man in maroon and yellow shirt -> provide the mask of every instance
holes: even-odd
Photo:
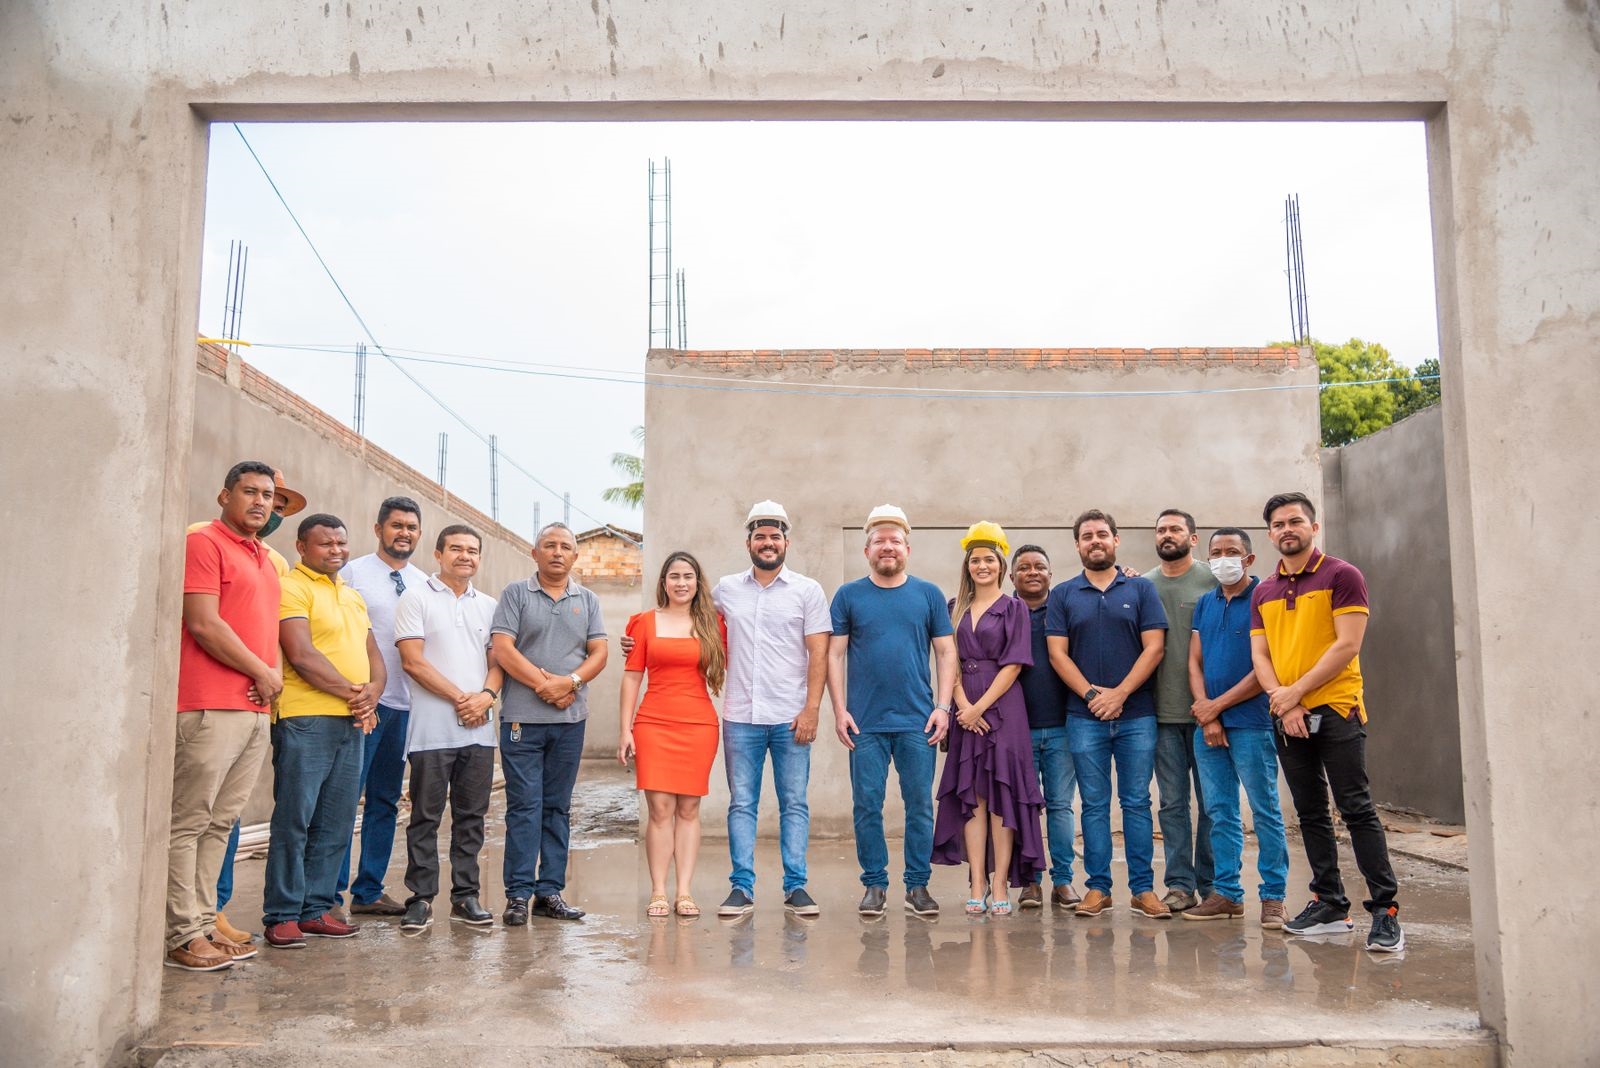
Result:
[[[1296,807],[1313,876],[1310,888],[1315,896],[1301,913],[1283,926],[1292,935],[1347,933],[1353,928],[1339,868],[1337,843],[1328,803],[1329,788],[1350,835],[1358,866],[1370,890],[1364,906],[1373,918],[1366,948],[1379,953],[1404,950],[1404,937],[1397,919],[1396,884],[1383,829],[1370,795],[1364,757],[1367,711],[1364,706],[1359,656],[1369,612],[1366,582],[1357,567],[1314,548],[1318,527],[1312,502],[1301,492],[1272,496],[1263,512],[1269,536],[1282,558],[1274,574],[1259,583],[1252,599],[1252,659],[1279,729],[1278,755]]]
[[[273,467],[258,461],[243,461],[229,469],[219,499],[221,517],[187,536],[167,897],[166,965],[187,970],[215,972],[256,954],[253,946],[237,944],[216,931],[216,884],[231,829],[252,792],[268,743],[268,718],[271,702],[283,688],[278,643],[279,577],[265,546],[255,535],[272,516],[276,489]]]

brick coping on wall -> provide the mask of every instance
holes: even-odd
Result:
[[[524,554],[531,553],[532,544],[459,498],[452,495],[438,483],[356,433],[350,428],[283,385],[217,345],[203,343],[198,346],[197,365],[199,371],[221,380],[270,408],[310,428],[360,459],[370,467],[418,489],[421,496],[444,509],[454,512],[488,536],[492,535],[511,544]],[[237,366],[237,373],[230,368],[230,359]]]
[[[1159,368],[1200,369],[1218,367],[1242,367],[1276,370],[1315,365],[1309,348],[1282,347],[1230,348],[1019,348],[735,350],[696,350],[650,349],[648,357],[719,371],[746,371],[829,370],[847,368],[923,370],[955,368],[1021,370]]]

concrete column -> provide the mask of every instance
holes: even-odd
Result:
[[[124,67],[78,64],[26,5],[5,5],[0,24],[0,258],[6,281],[0,288],[0,468],[0,556],[6,560],[6,623],[0,641],[0,809],[7,816],[0,837],[0,897],[12,912],[0,947],[0,1061],[21,1065],[122,1063],[127,1045],[156,1019],[159,1003],[183,527],[192,397],[205,135],[180,94],[149,87],[131,9],[122,28]]]
[[[1584,534],[1594,513],[1600,424],[1594,417],[1600,308],[1600,221],[1592,202],[1600,181],[1600,28],[1593,5],[1569,4],[1560,13],[1473,0],[1458,6],[1450,104],[1428,126],[1439,302],[1451,548],[1456,609],[1462,754],[1469,834],[1473,915],[1482,1016],[1502,1037],[1506,1062],[1514,1066],[1588,1063],[1600,1047],[1600,1019],[1593,1011],[1600,932],[1595,923],[1593,843],[1600,838],[1600,799],[1595,786],[1595,716],[1600,707],[1600,681],[1592,670],[1600,576],[1588,565]],[[1417,530],[1412,544],[1422,553],[1440,530]]]

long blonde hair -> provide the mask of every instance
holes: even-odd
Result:
[[[970,546],[964,556],[958,586],[958,591],[951,614],[952,626],[958,628],[961,620],[971,607],[976,595],[976,586],[970,572],[970,562],[973,552],[984,548],[994,552],[999,563],[999,572],[997,584],[1003,584],[1007,573],[1007,563],[1004,555],[996,544],[989,542],[976,542]]]
[[[696,576],[696,590],[689,607],[693,636],[700,642],[699,669],[712,694],[720,694],[725,681],[726,671],[726,655],[717,613],[700,564],[690,552],[679,550],[668,555],[661,568],[656,593],[657,608],[666,608],[669,603],[665,588],[666,578],[673,564],[681,560],[689,564]]]

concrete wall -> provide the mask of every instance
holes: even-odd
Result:
[[[728,384],[772,378],[812,392],[722,392],[649,386],[646,393],[647,459],[652,481],[681,491],[646,495],[645,575],[653,575],[668,552],[687,547],[714,576],[748,567],[741,522],[751,503],[768,496],[784,504],[794,522],[789,564],[821,582],[827,592],[866,573],[861,522],[873,506],[888,500],[906,509],[915,528],[909,570],[954,594],[961,558],[958,539],[972,521],[989,518],[1006,526],[1013,545],[1034,540],[1049,551],[1058,580],[1082,569],[1070,536],[1076,513],[1097,506],[1114,514],[1122,531],[1121,559],[1144,571],[1155,567],[1153,524],[1162,507],[1184,507],[1204,526],[1257,526],[1262,500],[1289,486],[1320,494],[1316,389],[1196,396],[1085,398],[1027,396],[1039,392],[1214,389],[1315,384],[1317,373],[1309,355],[1290,350],[1194,351],[1187,361],[1141,350],[1078,351],[1058,358],[1000,351],[979,354],[829,353],[746,354],[651,352],[649,371],[725,376]],[[827,728],[813,753],[810,806],[818,835],[849,835],[852,825],[847,753]],[[849,394],[862,385],[1022,391],[1014,400],[816,396],[829,386]],[[726,786],[719,759],[705,811],[706,826],[719,829],[725,820]],[[770,789],[762,811],[763,830],[775,833],[777,813]],[[903,818],[893,790],[885,818],[892,828]]]
[[[525,580],[533,571],[531,544],[383,450],[357,437],[348,427],[245,363],[225,368],[226,350],[204,345],[200,351],[188,500],[190,521],[216,515],[215,497],[227,468],[240,459],[263,459],[284,471],[287,483],[307,496],[307,512],[326,511],[341,517],[350,527],[352,558],[375,550],[373,530],[379,501],[390,495],[411,495],[423,508],[423,539],[412,561],[426,572],[434,571],[432,550],[437,531],[454,522],[466,522],[484,534],[484,554],[476,584],[497,598],[508,583]],[[590,707],[601,712],[585,740],[590,753],[614,752],[617,732],[615,718],[620,672],[620,658],[592,684]],[[599,593],[609,634],[620,634],[627,617],[638,610],[638,582],[610,574],[594,577],[578,571],[578,578]],[[271,812],[270,767],[245,812],[245,823],[265,821]],[[287,520],[268,541],[293,564],[296,560],[294,532],[299,516]]]
[[[1323,451],[1325,550],[1355,563],[1367,577],[1373,608],[1361,657],[1370,719],[1367,761],[1376,800],[1415,809],[1448,822],[1463,822],[1465,811],[1461,774],[1461,751],[1450,550],[1438,533],[1447,516],[1444,470],[1443,410],[1436,406],[1348,446]]]
[[[181,556],[176,538],[115,538],[92,519],[110,511],[125,529],[176,531],[186,516],[207,120],[696,118],[1281,119],[1405,118],[1426,120],[1443,367],[1446,468],[1477,962],[1482,1010],[1512,1064],[1580,1063],[1600,1046],[1591,961],[1600,957],[1597,890],[1582,842],[1600,837],[1591,722],[1600,702],[1600,679],[1590,670],[1600,577],[1579,568],[1527,598],[1527,562],[1570,560],[1570,533],[1537,512],[1569,507],[1575,472],[1592,483],[1600,426],[1592,416],[1600,338],[1600,216],[1592,206],[1600,175],[1600,18],[1592,0],[1430,0],[1409,6],[1219,0],[1191,18],[1156,0],[1094,5],[916,7],[795,0],[782,9],[723,0],[691,7],[626,0],[542,7],[475,0],[312,5],[276,0],[220,8],[17,0],[0,6],[0,260],[8,270],[0,295],[0,554],[31,562],[41,529],[51,533],[53,566],[15,568],[7,600],[37,608],[8,616],[0,633],[0,710],[9,732],[0,756],[0,804],[7,813],[0,897],[70,921],[23,925],[0,944],[0,1027],[13,1060],[31,1064],[107,1064],[154,1021],[157,1005],[170,760]],[[50,716],[38,715],[40,679],[58,688]]]

